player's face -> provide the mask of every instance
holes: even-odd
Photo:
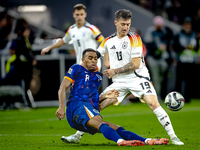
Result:
[[[95,71],[97,63],[97,58],[98,60],[96,53],[94,52],[86,52],[86,54],[85,54],[83,59],[82,60],[83,62],[83,66],[88,69],[88,70],[92,72]]]
[[[78,9],[76,9],[73,14],[73,16],[75,20],[76,24],[81,25],[83,25],[85,23],[86,13],[84,9],[76,10]]]
[[[117,34],[119,37],[117,38],[122,38],[128,34],[131,24],[131,19],[126,20],[122,18],[121,18],[117,20],[115,20],[116,30],[117,28]]]

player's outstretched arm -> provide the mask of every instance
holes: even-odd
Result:
[[[56,43],[52,45],[42,49],[41,54],[42,55],[46,55],[44,54],[48,52],[52,49],[57,48],[62,46],[66,44],[64,43],[63,39],[60,39],[60,40],[56,42]]]
[[[61,84],[58,92],[59,102],[59,107],[57,111],[56,110],[56,115],[59,120],[63,119],[65,116],[65,94],[66,90],[70,87],[71,81],[68,81],[70,80],[64,78]]]
[[[104,71],[103,74],[105,74],[109,79],[115,75],[117,74],[124,73],[138,69],[139,69],[141,60],[141,57],[136,57],[138,58],[132,58],[132,61],[125,65],[125,66],[115,69],[111,69],[113,68]]]

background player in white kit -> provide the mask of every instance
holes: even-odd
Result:
[[[42,48],[41,54],[43,55],[47,52],[48,52],[52,49],[57,48],[69,43],[70,42],[72,42],[76,53],[76,62],[77,64],[81,64],[82,63],[81,59],[83,50],[89,48],[95,49],[98,47],[98,43],[101,43],[104,39],[103,35],[101,33],[97,27],[85,21],[86,15],[87,17],[86,9],[85,5],[81,4],[76,4],[74,7],[73,17],[75,20],[75,24],[69,27],[64,37],[56,43],[50,46],[43,49]],[[101,70],[101,61],[99,58],[97,65],[99,70]]]
[[[104,93],[109,90],[114,89],[120,92],[120,94],[118,98],[118,102],[106,102],[106,100],[103,102],[104,108],[112,104],[117,105],[128,95],[132,93],[134,96],[144,100],[157,117],[159,121],[166,131],[170,137],[172,144],[177,145],[184,145],[184,143],[179,140],[174,131],[169,117],[165,111],[160,105],[157,98],[156,92],[150,80],[150,76],[149,75],[148,70],[145,65],[142,52],[142,43],[141,39],[138,35],[134,33],[129,31],[131,23],[132,13],[128,10],[122,9],[115,12],[115,23],[117,32],[104,40],[98,49],[102,56],[103,55],[108,53],[110,64],[110,69],[104,71],[103,73],[107,75],[108,78],[112,78],[113,83],[102,92]]]

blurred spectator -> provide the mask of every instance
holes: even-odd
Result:
[[[144,41],[147,49],[148,54],[146,60],[147,58],[148,67],[150,71],[152,80],[155,88],[157,92],[158,98],[161,100],[162,93],[161,92],[166,90],[166,85],[165,87],[166,82],[167,81],[163,79],[167,76],[166,75],[168,70],[168,67],[171,62],[170,44],[172,39],[173,39],[173,33],[171,29],[165,26],[164,20],[161,16],[157,16],[153,18],[153,25],[155,26],[148,27],[144,37]]]
[[[9,35],[11,31],[12,24],[11,23],[11,18],[8,16],[7,11],[3,11],[5,12],[1,12],[0,15],[0,49],[4,49],[6,46],[9,40]]]
[[[183,22],[182,25],[182,30],[175,36],[174,43],[174,50],[177,54],[177,58],[178,62],[177,67],[177,81],[176,83],[177,87],[176,89],[177,91],[182,93],[185,98],[186,102],[189,102],[191,98],[192,94],[193,89],[194,91],[194,86],[195,82],[193,74],[195,74],[196,69],[195,68],[195,61],[197,46],[197,39],[196,34],[192,29],[192,21],[190,17],[186,17]]]
[[[22,75],[22,70],[21,65],[19,59],[15,59],[17,58],[15,52],[16,51],[11,48],[10,49],[10,53],[11,57],[7,60],[6,65],[6,76],[1,79],[0,80],[0,85],[21,85]]]
[[[32,42],[30,41],[30,37],[31,31],[29,26],[25,26],[20,30],[18,38],[12,42],[11,49],[14,50],[15,50],[16,58],[16,60],[21,62],[22,74],[22,78],[24,79],[25,83],[25,90],[27,91],[30,87],[30,82],[32,78],[33,72],[33,65],[34,67],[37,63],[31,49]],[[28,100],[28,96],[26,94],[26,96]]]
[[[24,31],[24,29],[30,25],[28,23],[25,19],[21,18],[19,20],[18,18],[15,29],[15,33],[19,36],[21,36],[23,31]],[[30,33],[28,37],[29,40],[31,44],[32,44],[35,38],[34,34],[31,28],[29,26]]]

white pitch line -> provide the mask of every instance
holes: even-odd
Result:
[[[154,114],[149,110],[147,111],[146,109],[146,111],[136,112],[119,113],[111,114],[103,114],[101,115],[105,118],[115,117],[128,116],[138,116],[140,115],[151,114],[149,115]],[[24,120],[26,121],[19,120],[14,122],[12,121],[13,122],[5,121],[1,121],[0,124],[9,124],[13,123],[11,124],[16,123],[32,123],[41,122],[52,121],[56,121],[58,120],[55,116],[55,118],[42,119],[30,120]],[[200,107],[187,107],[189,108],[184,108],[180,110],[180,112],[198,111],[200,112]],[[179,110],[178,112],[169,111],[166,113],[179,113]]]
[[[0,137],[3,136],[1,137],[6,136],[62,136],[62,134],[0,134]]]

